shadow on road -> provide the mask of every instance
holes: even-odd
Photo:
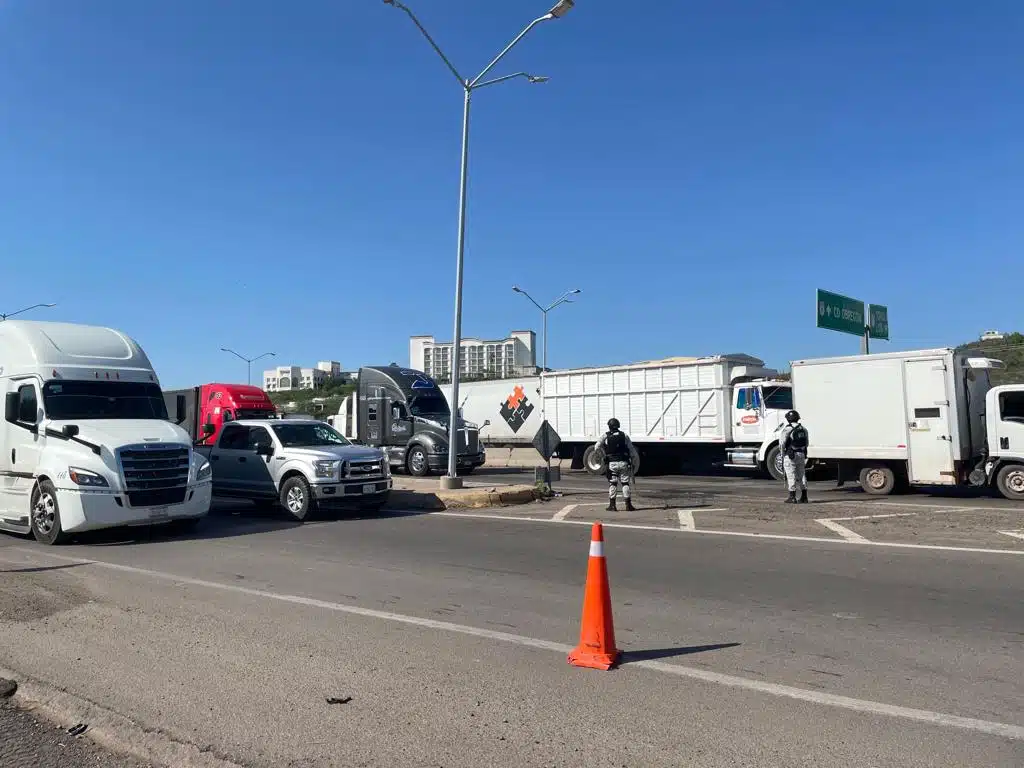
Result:
[[[35,573],[44,572],[81,567],[87,563],[73,563],[63,565],[30,567],[7,569],[0,569],[0,573]]]
[[[693,646],[686,646],[628,651],[624,651],[620,660],[621,664],[682,656],[737,647],[742,644],[734,642],[732,643],[724,643]]]

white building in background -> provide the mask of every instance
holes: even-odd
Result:
[[[297,390],[319,389],[330,383],[351,381],[352,373],[342,371],[340,363],[336,361],[322,361],[317,363],[316,367],[308,368],[297,366],[280,366],[263,372],[263,389],[268,392],[275,392]]]
[[[461,339],[460,372],[465,378],[505,378],[536,373],[536,332],[527,331],[512,331],[506,339],[486,340],[471,337]],[[452,368],[453,346],[452,342],[437,342],[433,336],[411,336],[410,341],[410,367],[422,371],[441,381],[450,380]]]
[[[981,334],[980,341],[992,341],[1001,340],[1005,338],[1005,333],[995,330],[988,330]]]

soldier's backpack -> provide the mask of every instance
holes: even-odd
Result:
[[[804,452],[808,449],[809,440],[808,433],[805,427],[801,424],[797,424],[790,433],[788,444],[789,449],[796,452]]]

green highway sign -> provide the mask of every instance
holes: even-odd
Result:
[[[870,337],[876,339],[889,340],[889,333],[888,314],[887,307],[878,305],[871,304],[869,307],[869,317]]]
[[[818,289],[817,294],[817,327],[864,337],[866,323],[864,302],[841,295]]]

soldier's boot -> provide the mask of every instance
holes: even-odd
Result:
[[[625,501],[625,509],[628,511],[635,511],[635,507],[633,506],[631,498],[627,498]]]
[[[802,489],[801,494],[799,499],[799,503],[803,503],[804,504],[808,503],[807,489]]]
[[[610,499],[606,508],[606,511],[617,511],[616,501],[613,497],[612,499]]]
[[[790,491],[786,500],[785,503],[791,504],[797,502],[796,494],[795,491]]]

